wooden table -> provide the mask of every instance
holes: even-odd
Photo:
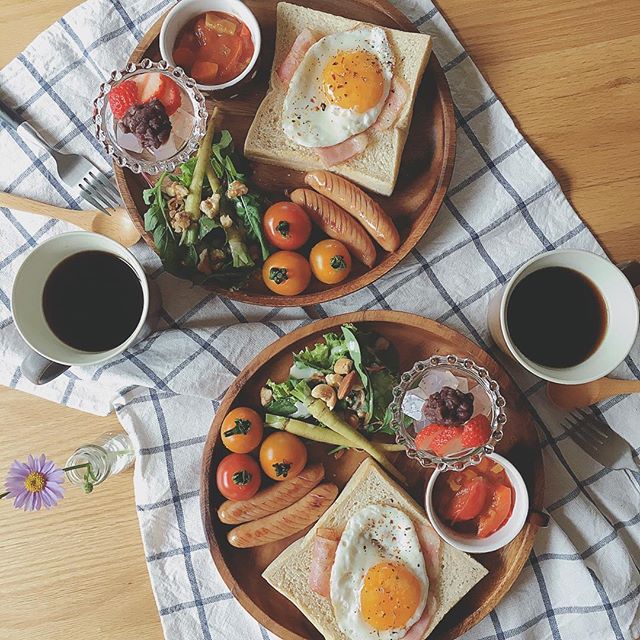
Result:
[[[453,28],[536,150],[554,172],[571,201],[616,262],[640,255],[640,126],[640,16],[637,0],[559,0],[542,3],[537,0],[442,0],[440,5]],[[110,640],[137,638],[141,640],[158,639],[162,634],[145,567],[132,493],[131,477],[128,473],[108,481],[89,497],[71,489],[61,506],[49,513],[24,514],[3,503],[0,533],[0,592],[3,596],[0,623],[0,638],[69,640],[97,634]],[[11,460],[42,451],[62,463],[75,447],[105,431],[120,428],[114,417],[97,418],[0,387],[0,475],[4,475]],[[0,64],[4,64],[53,21],[77,4],[77,0],[3,0],[0,10]]]

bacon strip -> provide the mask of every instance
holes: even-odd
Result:
[[[309,586],[312,591],[323,597],[328,598],[330,594],[330,582],[331,570],[334,562],[340,536],[339,532],[332,529],[321,528],[317,531],[312,554],[312,560],[309,578]]]
[[[342,142],[332,146],[315,148],[315,150],[325,167],[328,168],[346,161],[364,151],[368,145],[369,139],[366,132],[362,132]]]
[[[395,75],[392,79],[389,93],[385,104],[376,121],[372,126],[373,130],[383,131],[392,127],[395,123],[409,95],[409,87],[405,80]]]
[[[297,37],[288,53],[282,62],[276,70],[276,74],[284,84],[289,84],[296,70],[302,61],[306,53],[313,44],[319,40],[319,36],[306,27]]]

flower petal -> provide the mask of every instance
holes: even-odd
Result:
[[[40,492],[35,492],[33,493],[32,494],[32,501],[34,505],[35,510],[39,511],[42,505],[42,497]]]
[[[47,481],[56,483],[61,484],[64,482],[65,476],[62,470],[56,468],[54,470],[47,474]]]
[[[29,495],[28,491],[24,491],[16,494],[15,493],[14,508],[18,509],[22,507],[25,503]]]

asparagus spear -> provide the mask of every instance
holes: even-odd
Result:
[[[336,414],[329,410],[326,404],[320,399],[316,399],[311,396],[309,385],[304,381],[300,381],[292,391],[292,396],[304,403],[312,417],[349,441],[353,447],[363,450],[382,465],[381,466],[397,479],[406,485],[406,479],[384,455],[370,441],[339,418]]]
[[[328,428],[315,425],[299,420],[271,414],[267,414],[265,418],[265,424],[273,428],[289,432],[305,439],[348,448],[353,448],[353,443],[344,437]],[[371,444],[377,449],[383,452],[393,452],[402,451],[406,448],[402,445],[393,443],[382,443],[372,442]]]
[[[193,220],[197,221],[201,217],[200,206],[202,198],[202,191],[207,165],[210,165],[211,150],[218,108],[216,106],[210,115],[206,132],[201,142],[197,155],[196,163],[191,182],[188,195],[185,202],[185,210]]]

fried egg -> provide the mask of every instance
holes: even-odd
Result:
[[[352,640],[400,640],[420,618],[426,606],[429,584],[424,558],[415,528],[410,518],[402,510],[382,505],[369,505],[352,516],[349,520],[339,542],[331,572],[330,595],[337,623],[342,632]]]
[[[381,27],[362,26],[353,30],[326,35],[310,47],[291,79],[283,106],[283,128],[286,135],[295,142],[306,147],[323,147],[335,145],[369,128],[377,119],[385,104],[389,92],[394,69],[394,56],[385,32]]]

